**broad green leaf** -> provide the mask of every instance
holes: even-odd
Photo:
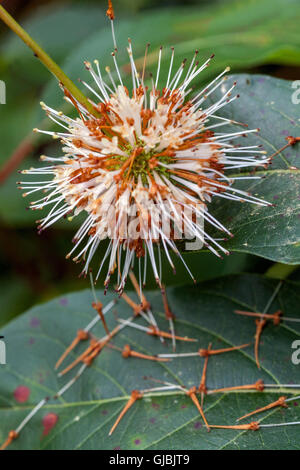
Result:
[[[288,148],[275,157],[271,166],[266,170],[260,170],[256,172],[256,176],[263,176],[262,180],[245,181],[241,184],[235,184],[237,188],[249,190],[253,194],[274,204],[274,207],[261,207],[247,203],[243,204],[220,200],[215,198],[212,205],[212,213],[233,231],[234,237],[226,246],[229,250],[252,253],[272,260],[290,264],[296,264],[300,262],[300,174],[299,170],[300,144]],[[225,88],[231,87],[233,81],[237,80],[238,84],[237,88],[240,98],[224,109],[223,115],[248,124],[249,129],[260,128],[260,132],[239,140],[242,145],[254,145],[261,144],[269,156],[287,143],[285,139],[288,135],[300,136],[299,105],[293,104],[292,95],[295,91],[292,87],[292,82],[281,80],[266,76],[237,75],[230,77]],[[241,172],[241,176],[250,176],[249,171]]]
[[[156,73],[159,46],[164,45],[163,59],[161,66],[161,84],[164,85],[168,73],[170,57],[170,47],[175,45],[174,71],[183,59],[192,57],[195,50],[199,50],[199,60],[204,62],[213,52],[217,57],[198,79],[198,83],[205,82],[229,65],[235,70],[241,71],[257,65],[269,63],[284,64],[300,64],[300,43],[298,31],[298,21],[300,6],[298,0],[254,0],[247,2],[234,0],[221,5],[213,5],[194,8],[171,8],[145,12],[127,20],[117,19],[115,27],[118,46],[118,64],[123,65],[122,70],[127,78],[126,83],[131,84],[130,66],[128,68],[128,55],[126,51],[128,36],[132,40],[134,56],[138,69],[142,70],[146,43],[151,43],[147,61],[147,70]],[[83,68],[83,61],[98,59],[103,69],[107,65],[113,66],[111,55],[113,47],[110,26],[108,22],[99,32],[92,34],[80,43],[79,47],[68,57],[63,67],[66,73],[72,77],[86,79],[88,75]],[[61,98],[57,90],[57,85],[54,80],[46,90],[43,99],[53,106],[61,106]]]
[[[208,434],[195,407],[188,397],[172,392],[167,394],[159,393],[155,396],[138,401],[123,419],[112,436],[108,438],[108,432],[124,405],[132,389],[143,389],[155,386],[145,375],[189,387],[199,384],[204,360],[200,358],[179,358],[168,363],[156,363],[144,360],[122,358],[118,351],[107,348],[66,394],[57,402],[49,401],[10,448],[15,449],[256,449],[299,449],[299,427],[267,428],[252,433],[230,430],[213,430]],[[53,368],[58,358],[76,334],[77,330],[85,326],[96,315],[90,305],[92,300],[91,291],[82,291],[35,307],[1,331],[7,344],[7,365],[0,367],[0,441],[4,440],[9,430],[14,429],[38,401],[45,396],[51,396],[71,378],[76,371],[59,380]],[[252,342],[255,328],[253,319],[234,315],[234,309],[263,311],[278,282],[255,275],[228,276],[194,286],[169,289],[168,296],[171,307],[176,316],[176,333],[198,339],[197,343],[177,343],[177,352],[188,352],[207,347],[210,341],[214,349]],[[253,383],[260,378],[267,383],[299,383],[299,367],[291,362],[292,342],[299,340],[300,330],[299,323],[288,323],[275,326],[269,321],[263,333],[260,349],[261,371],[256,368],[252,345],[242,350],[211,357],[208,362],[207,385],[209,389]],[[204,411],[210,424],[232,425],[239,416],[274,401],[282,394],[293,396],[295,389],[278,392],[272,388],[265,392],[238,392],[206,396],[204,402]],[[114,339],[114,344],[122,348],[127,343],[134,349],[147,354],[171,352],[171,344],[162,345],[159,340],[136,330],[127,328]],[[270,313],[281,307],[286,316],[299,318],[299,283],[286,281],[269,309]],[[299,402],[292,401],[287,409],[274,409],[258,416],[262,424],[296,421],[300,419]],[[164,318],[160,293],[156,291],[148,295],[161,329],[167,330],[168,325]],[[49,433],[45,433],[45,417],[52,412],[59,418],[56,425]],[[121,301],[115,309],[120,317],[127,318],[131,313],[125,302]],[[20,403],[20,385],[31,393],[25,402]],[[99,338],[105,333],[99,324],[93,332]],[[83,344],[70,356],[69,361],[73,360],[84,348]],[[111,312],[108,316],[110,328],[116,323]],[[109,292],[106,298],[99,294],[101,301],[107,302],[112,298]],[[139,318],[138,323],[144,325],[144,320]]]

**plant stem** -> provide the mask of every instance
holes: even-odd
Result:
[[[22,39],[25,43],[34,53],[46,67],[62,84],[82,106],[83,106],[92,114],[97,117],[101,116],[96,111],[88,100],[84,95],[55,62],[51,58],[30,36],[14,19],[1,5],[0,8],[0,17],[4,23]]]
[[[4,182],[17,167],[18,167],[25,157],[33,151],[33,139],[31,134],[24,138],[15,150],[8,160],[4,164],[2,168],[1,166],[0,173],[0,184]]]
[[[281,279],[285,279],[289,277],[293,272],[299,268],[299,265],[292,265],[280,263],[275,263],[266,271],[265,276],[269,278]]]

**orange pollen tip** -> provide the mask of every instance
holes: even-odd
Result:
[[[264,391],[265,388],[264,383],[262,379],[259,379],[255,384],[255,386],[256,390],[260,391]]]
[[[198,390],[199,392],[205,394],[206,396],[207,392],[207,386],[206,388],[205,384],[201,383],[198,388]]]
[[[296,144],[296,143],[300,141],[300,137],[297,137],[290,136],[286,137],[286,139],[287,140],[289,145],[291,145],[291,146]]]
[[[207,357],[211,354],[209,350],[205,349],[199,349],[199,353],[200,357]]]
[[[131,396],[134,400],[141,399],[143,397],[143,393],[138,390],[132,390],[131,395]]]
[[[111,19],[109,20],[114,20],[115,18],[114,8],[113,7],[112,0],[108,0],[108,8],[106,12],[106,15]]]
[[[195,386],[191,387],[187,392],[188,397],[189,396],[194,395],[196,394],[197,390]]]
[[[77,333],[77,337],[79,341],[83,341],[88,339],[89,337],[89,333],[81,329],[79,329]]]
[[[125,358],[127,358],[131,356],[131,349],[129,345],[127,343],[124,347],[124,348],[122,352],[122,356]]]
[[[17,439],[19,435],[15,430],[11,430],[8,435],[8,437],[6,441],[4,443],[0,448],[0,452],[2,450],[5,450],[13,441]]]

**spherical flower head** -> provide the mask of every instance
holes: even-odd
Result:
[[[184,261],[178,248],[177,239],[194,239],[218,256],[228,252],[220,243],[206,232],[206,225],[210,224],[228,235],[232,235],[209,211],[209,204],[214,196],[263,205],[267,203],[231,186],[235,179],[226,177],[226,170],[254,166],[267,166],[268,158],[252,154],[262,153],[255,147],[237,147],[231,142],[242,135],[258,130],[239,130],[227,133],[216,132],[234,122],[218,115],[218,111],[238,97],[232,95],[235,83],[212,104],[206,106],[206,101],[226,80],[227,68],[206,87],[192,95],[190,85],[204,68],[208,66],[212,57],[200,66],[197,60],[197,50],[189,64],[185,61],[174,71],[174,48],[170,49],[168,78],[163,87],[159,88],[160,70],[163,51],[159,50],[156,74],[145,84],[147,44],[143,70],[138,72],[133,57],[132,45],[129,40],[128,53],[131,67],[132,85],[130,90],[124,85],[116,58],[116,51],[112,53],[114,72],[106,66],[104,79],[98,61],[84,63],[95,82],[94,88],[82,81],[96,99],[91,101],[95,113],[90,113],[64,88],[65,99],[77,109],[78,117],[74,119],[41,103],[49,117],[64,128],[62,132],[45,132],[61,140],[63,154],[60,158],[41,157],[52,164],[44,168],[27,170],[31,174],[54,175],[52,180],[36,184],[27,194],[41,189],[47,193],[43,199],[31,204],[33,210],[54,204],[47,216],[39,222],[39,230],[43,230],[62,217],[85,212],[86,218],[73,239],[74,245],[68,257],[76,253],[75,261],[84,260],[83,272],[87,273],[92,259],[101,241],[109,239],[108,246],[99,266],[96,280],[105,265],[107,270],[105,281],[106,288],[115,270],[118,277],[118,291],[123,291],[130,268],[137,258],[140,272],[139,279],[144,281],[149,258],[157,284],[161,286],[161,251],[175,271],[172,254]]]

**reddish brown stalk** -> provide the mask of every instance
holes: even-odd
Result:
[[[159,358],[155,356],[148,355],[132,350],[128,344],[126,345],[125,345],[123,350],[122,353],[122,357],[124,358],[135,357],[137,358],[149,360],[163,362],[167,362],[171,359],[163,358]]]
[[[4,443],[0,448],[0,451],[5,450],[12,442],[18,438],[18,433],[16,431],[12,430],[11,432],[10,430],[8,437]]]
[[[103,324],[104,329],[107,334],[109,335],[110,333],[104,316],[103,313],[102,309],[103,305],[101,302],[94,302],[93,301],[92,306],[98,313]]]
[[[263,329],[265,326],[267,322],[267,320],[263,319],[263,317],[259,320],[255,320],[256,327],[255,340],[255,357],[257,366],[260,370],[259,353],[259,345],[260,339]]]
[[[191,388],[191,389],[187,391],[187,395],[190,397],[200,413],[204,422],[208,432],[210,431],[210,428],[205,416],[205,415],[201,406],[196,395],[196,392],[197,390],[195,386]]]
[[[279,406],[283,407],[287,407],[288,406],[285,401],[287,397],[283,396],[282,395],[279,399],[263,407],[253,411],[237,419],[237,421],[239,421],[253,415],[273,408]]]
[[[215,393],[232,391],[237,390],[251,390],[264,391],[264,384],[263,380],[259,379],[256,383],[247,385],[236,386],[230,387],[221,388],[213,390],[210,390],[209,393]]]
[[[275,326],[278,326],[280,323],[282,319],[283,312],[281,310],[277,310],[273,315],[273,322]]]
[[[239,430],[249,430],[256,431],[260,429],[259,422],[254,421],[248,424],[240,425],[227,426],[225,425],[210,425],[210,428],[228,429]]]
[[[247,344],[245,344],[238,346],[226,348],[215,350],[203,349],[199,349],[199,353],[200,357],[205,357],[213,355],[221,354],[241,349],[249,346],[251,344],[249,343]]]
[[[27,155],[33,150],[34,146],[33,147],[32,137],[28,137],[21,141],[21,142],[3,166],[0,171],[0,183],[5,182],[12,172],[13,173]]]
[[[109,433],[109,437],[112,434],[126,413],[132,406],[136,401],[137,400],[142,398],[144,394],[137,390],[133,390],[131,393],[131,397],[130,398],[124,407],[113,426],[112,427]]]
[[[58,369],[59,367],[72,350],[77,346],[80,341],[83,341],[88,339],[89,338],[89,334],[86,331],[79,329],[77,333],[77,335],[71,343],[66,349],[57,362],[55,366],[55,369]]]

